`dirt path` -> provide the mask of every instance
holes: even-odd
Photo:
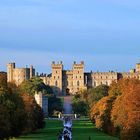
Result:
[[[72,97],[71,96],[68,96],[64,97],[64,103],[63,108],[64,106],[64,114],[72,114],[72,104],[71,106],[72,101]]]

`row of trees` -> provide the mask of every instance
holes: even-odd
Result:
[[[48,115],[51,117],[55,115],[57,115],[55,114],[63,111],[63,105],[61,99],[57,97],[53,94],[53,90],[52,89],[49,85],[45,85],[42,80],[43,79],[38,78],[40,77],[35,77],[33,78],[32,78],[23,82],[20,86],[20,90],[21,90],[25,93],[26,93],[31,96],[33,96],[36,94],[34,93],[42,92],[46,97],[47,95],[48,101]]]
[[[80,94],[77,96],[81,97],[78,100],[82,101],[87,104],[87,111],[93,123],[95,123],[96,127],[102,131],[103,131],[112,135],[117,136],[122,140],[139,140],[140,138],[140,81],[135,79],[123,79],[117,82],[113,82],[110,87],[103,85],[97,87],[92,89],[87,90],[89,91],[84,91]]]
[[[91,107],[95,104],[102,98],[103,98],[103,97],[108,95],[108,91],[109,87],[105,85],[101,85],[95,88],[92,88],[87,90],[83,90],[78,93],[73,97],[72,106],[74,113],[86,116],[89,115],[89,111]]]
[[[18,87],[13,83],[7,83],[7,74],[3,72],[0,72],[0,140],[8,139],[13,137],[17,137],[21,135],[22,134],[26,134],[36,130],[37,129],[43,128],[45,125],[43,110],[41,108],[36,102],[34,96],[36,93],[40,92],[47,96],[48,100],[48,108],[49,108],[48,112],[51,117],[55,112],[62,112],[63,108],[63,106],[61,100],[54,95],[53,92],[52,88],[49,86],[44,84],[42,80],[38,77],[34,77],[30,79],[23,81],[23,83]]]
[[[36,130],[37,129],[43,128],[45,125],[44,117],[43,112],[41,108],[36,102],[34,98],[34,93],[40,91],[47,92],[48,86],[47,88],[39,78],[35,77],[29,80],[25,81],[18,88],[15,84],[11,83],[7,83],[7,74],[1,71],[0,76],[0,140],[4,140],[5,139],[7,140],[13,137],[17,137],[21,135],[22,134],[26,134]]]

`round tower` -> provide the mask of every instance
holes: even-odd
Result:
[[[13,80],[13,71],[15,67],[15,63],[11,63],[7,64],[7,82],[12,82]]]

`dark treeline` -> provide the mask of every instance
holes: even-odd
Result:
[[[40,106],[36,103],[34,96],[35,94],[40,92],[44,94],[48,98],[48,102],[49,110],[48,109],[49,116],[53,116],[55,112],[59,112],[58,113],[63,111],[63,107],[61,99],[56,97],[53,93],[53,91],[51,87],[47,85],[44,84],[42,80],[38,77],[34,77],[30,79],[24,81],[21,85],[17,87],[14,83],[7,83],[7,74],[4,72],[0,72],[0,140],[7,140],[13,137],[18,137],[21,135],[30,133],[38,129],[44,128],[45,127],[45,123],[43,111]]]
[[[36,102],[33,95],[33,92],[37,92],[40,91],[45,90],[45,86],[44,86],[42,81],[39,81],[41,80],[37,78],[33,78],[29,80],[23,82],[20,87],[18,87],[13,83],[7,83],[7,74],[3,72],[1,72],[0,75],[0,140],[7,140],[13,137],[17,137],[21,135],[22,134],[27,134],[36,130],[44,127],[45,125],[44,117],[43,112],[41,108]]]
[[[74,97],[73,102],[73,108],[75,113],[80,113],[78,114],[84,115],[87,113],[91,119],[91,121],[95,124],[98,129],[107,133],[111,135],[119,137],[120,140],[140,140],[140,81],[135,79],[123,79],[117,82],[113,82],[109,87],[105,85],[101,85],[95,88],[90,89],[88,90],[82,91]],[[82,106],[80,106],[81,104],[82,102]],[[81,114],[81,110],[83,111]]]

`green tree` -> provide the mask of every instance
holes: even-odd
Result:
[[[20,85],[20,89],[21,91],[30,95],[33,96],[35,95],[35,93],[41,92],[45,94],[53,94],[51,93],[52,91],[50,86],[49,88],[49,86],[44,84],[42,80],[43,79],[41,79],[38,77],[33,77],[33,78],[26,80]]]
[[[14,93],[4,93],[0,95],[0,107],[1,113],[0,117],[1,119],[0,124],[1,128],[0,126],[0,132],[2,133],[1,135],[1,139],[7,138],[8,139],[10,137],[16,137],[20,135],[21,135],[22,131],[24,127],[25,120],[25,116],[24,105],[22,99],[18,94]],[[3,126],[6,122],[7,124],[8,125]]]
[[[85,116],[87,116],[88,112],[88,108],[87,104],[83,101],[80,100],[72,103],[72,108],[75,114],[79,114]]]
[[[58,111],[56,112],[62,112],[63,110],[63,105],[61,99],[57,97],[54,95],[53,95],[49,97],[48,100],[48,108],[49,116],[51,116],[55,113],[54,112]]]
[[[109,95],[108,94],[109,87],[105,85],[100,85],[95,88],[92,88],[88,90],[88,103],[90,107],[93,105],[102,98]]]

